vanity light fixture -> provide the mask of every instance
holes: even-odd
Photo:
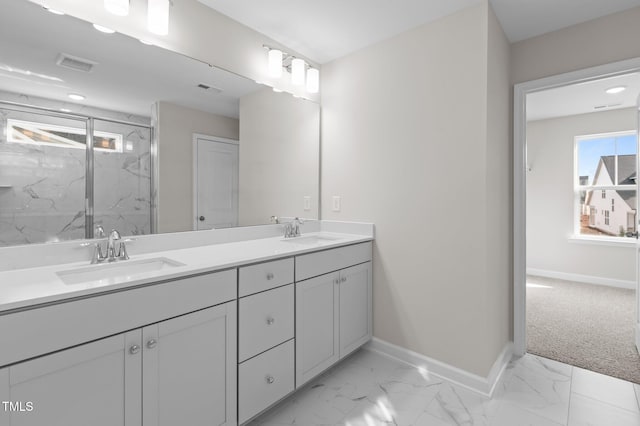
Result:
[[[104,8],[109,12],[115,15],[120,16],[126,16],[129,14],[130,0],[104,0]]]
[[[115,30],[97,24],[93,24],[93,27],[97,30],[106,34],[111,34],[115,33]]]
[[[604,91],[608,94],[615,94],[623,92],[625,89],[626,91],[626,86],[614,86],[616,87],[612,87]]]
[[[87,98],[84,96],[79,94],[71,93],[67,95],[69,96],[68,97],[73,100],[80,101],[84,100]]]
[[[278,49],[270,49],[268,53],[268,68],[269,76],[276,78],[280,78],[282,76],[283,60],[283,52]]]
[[[169,31],[169,16],[170,0],[148,0],[147,22],[148,30],[153,33],[159,35],[167,35]]]
[[[294,85],[303,85],[305,82],[305,71],[306,65],[304,60],[299,58],[294,58],[291,62],[291,83]]]
[[[307,70],[306,81],[306,88],[309,93],[318,93],[319,89],[319,70],[315,68],[310,68]]]

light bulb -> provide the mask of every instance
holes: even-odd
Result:
[[[318,93],[319,89],[319,70],[314,68],[310,68],[307,70],[306,83],[306,88],[309,93]]]
[[[115,15],[122,16],[126,16],[129,14],[130,0],[104,0],[104,8],[109,12]]]
[[[268,53],[268,68],[269,76],[276,78],[281,77],[282,73],[283,52],[277,49],[271,49]]]
[[[299,58],[294,58],[291,63],[291,83],[294,85],[303,85],[305,81],[305,61]]]
[[[167,35],[169,27],[169,9],[170,5],[169,0],[148,0],[148,9],[147,22],[149,31],[158,35]]]

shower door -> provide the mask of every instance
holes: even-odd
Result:
[[[0,246],[57,241],[85,237],[86,159],[86,128],[87,120],[54,114],[42,114],[17,107],[9,109],[0,106],[0,125],[2,129],[0,136]]]
[[[0,246],[50,242],[93,237],[96,226],[101,225],[107,231],[117,228],[123,236],[153,233],[151,203],[152,185],[151,129],[147,126],[106,119],[97,119],[7,103],[0,103]]]

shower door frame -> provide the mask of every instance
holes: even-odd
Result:
[[[85,189],[84,209],[85,213],[85,239],[94,238],[94,206],[95,202],[94,179],[95,162],[94,151],[94,124],[96,120],[149,129],[150,157],[150,231],[151,235],[156,233],[157,219],[157,185],[158,181],[157,164],[157,141],[152,120],[149,125],[106,117],[63,112],[50,108],[31,105],[8,101],[0,100],[0,108],[12,111],[38,114],[49,117],[69,119],[79,121],[84,121],[86,134]]]

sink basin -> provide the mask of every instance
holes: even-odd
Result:
[[[181,263],[167,258],[153,258],[134,261],[127,260],[114,263],[98,265],[93,265],[81,268],[76,268],[57,272],[58,277],[67,285],[87,283],[90,282],[96,285],[104,285],[125,282],[142,274],[158,271],[179,266],[185,266]]]
[[[309,235],[307,236],[302,236],[298,237],[286,238],[282,239],[283,242],[294,243],[313,246],[314,245],[319,245],[325,243],[336,241],[342,239],[338,237],[319,235]]]

